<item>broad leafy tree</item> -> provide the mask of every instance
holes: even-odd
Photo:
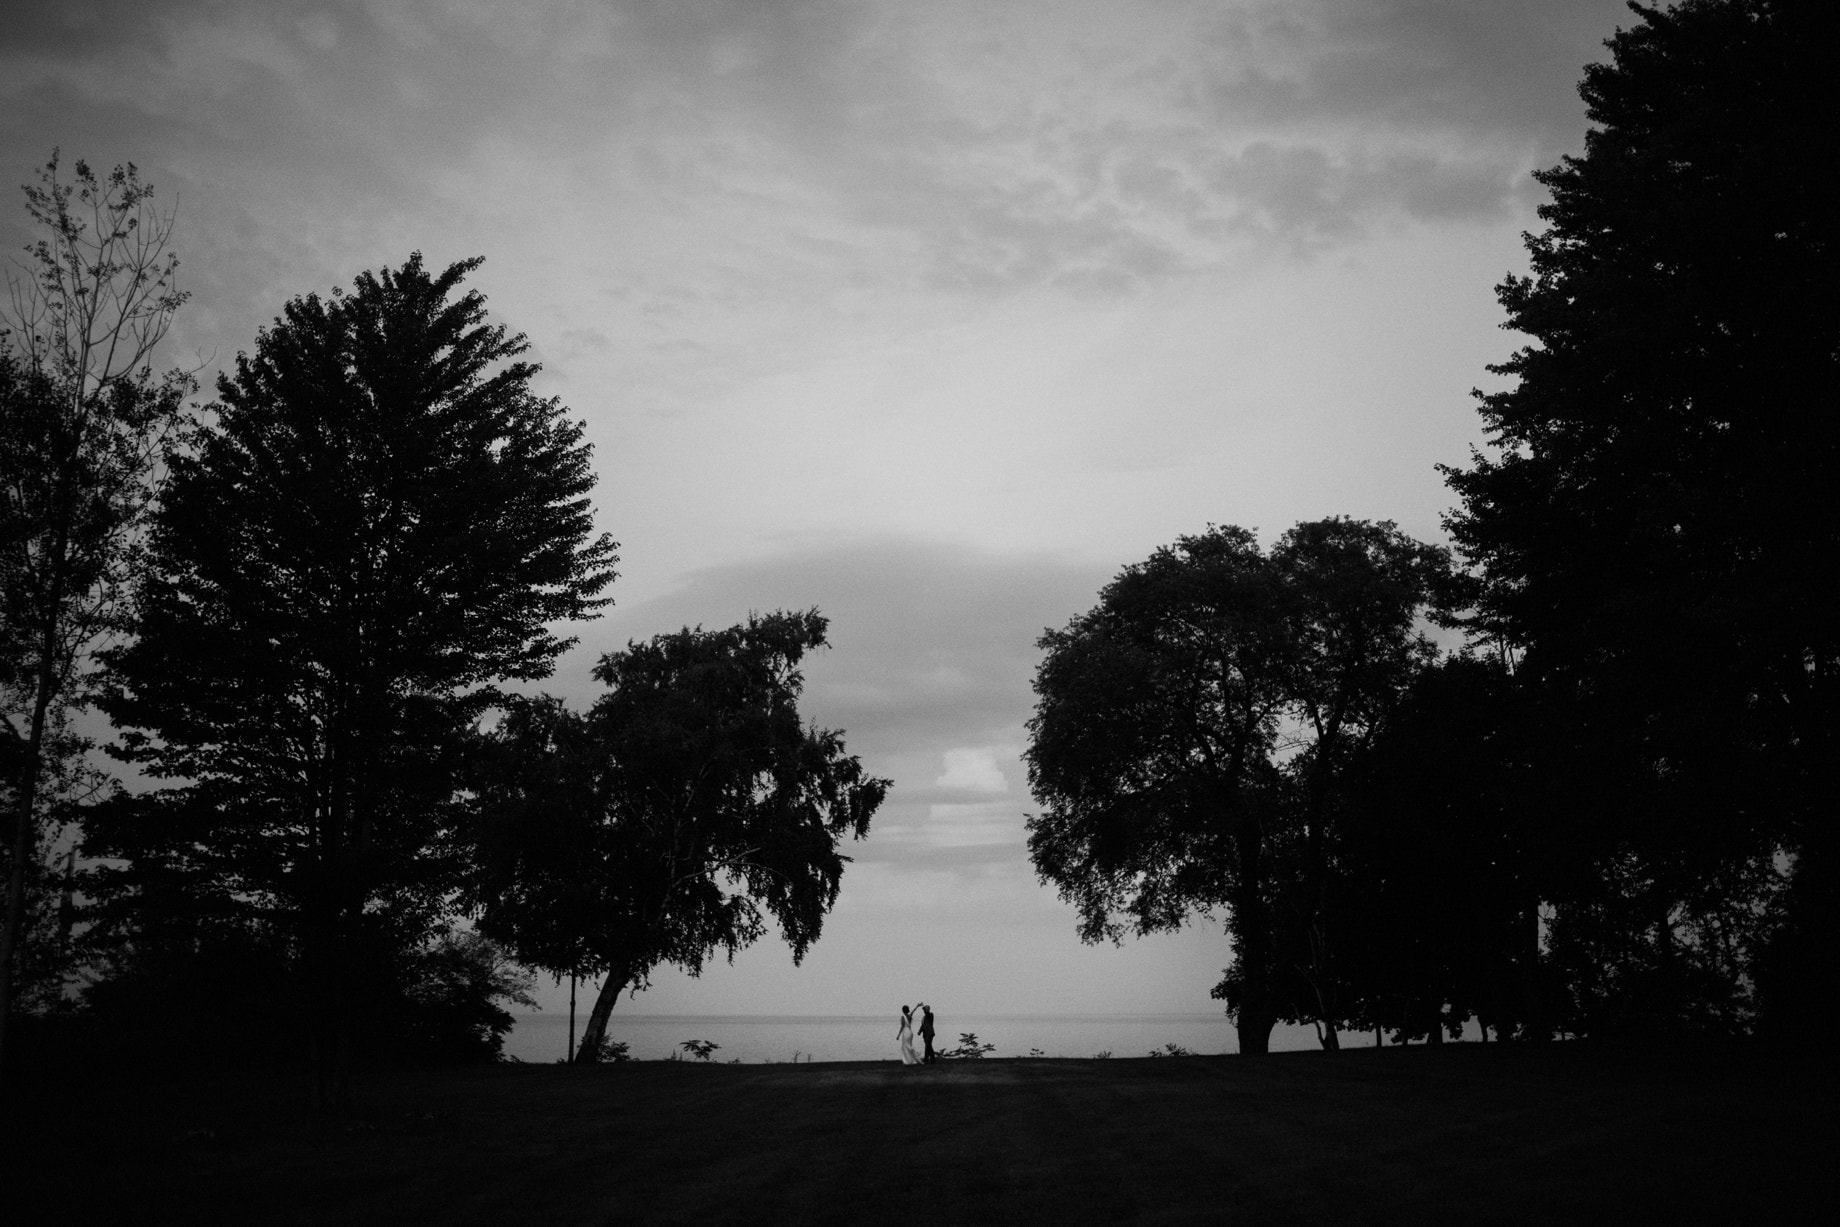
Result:
[[[473,804],[473,867],[462,904],[481,914],[481,924],[508,944],[522,962],[570,980],[569,1053],[574,1055],[576,982],[586,970],[601,965],[591,946],[607,899],[621,888],[605,858],[605,812],[597,786],[599,750],[592,719],[551,696],[507,696],[494,727],[475,736],[469,749],[466,777]]]
[[[1543,990],[1548,969],[1541,960],[1540,909],[1553,890],[1551,827],[1542,789],[1552,766],[1530,757],[1543,743],[1528,735],[1532,713],[1500,660],[1467,654],[1448,657],[1419,674],[1349,765],[1338,849],[1342,954],[1360,1024],[1406,1039],[1436,1039],[1473,1015],[1487,1038],[1540,1038],[1549,1034],[1559,1009]]]
[[[455,776],[463,738],[504,681],[544,678],[568,643],[553,627],[596,614],[613,574],[615,544],[592,530],[590,449],[559,403],[535,395],[525,339],[488,320],[482,296],[461,286],[477,259],[429,271],[418,253],[399,268],[359,275],[350,291],[295,299],[219,383],[214,422],[187,439],[153,520],[150,572],[138,592],[136,639],[112,653],[107,710],[124,733],[121,753],[150,776],[175,785],[147,801],[148,823],[117,822],[95,850],[136,857],[140,830],[156,844],[144,849],[272,918],[289,943],[312,1034],[321,1102],[337,1102],[349,1064],[353,1011],[396,988],[406,955],[426,942],[459,877]]]
[[[1601,886],[1633,890],[1623,911],[1663,963],[1673,958],[1679,926],[1707,885],[1787,849],[1795,861],[1797,907],[1785,940],[1810,955],[1831,941],[1840,645],[1829,594],[1840,586],[1840,548],[1827,495],[1840,471],[1840,420],[1828,407],[1840,368],[1840,308],[1831,289],[1840,273],[1840,194],[1826,169],[1837,151],[1828,86],[1838,33],[1834,6],[1793,0],[1688,0],[1667,9],[1632,6],[1640,20],[1610,40],[1611,61],[1589,67],[1580,89],[1592,124],[1581,154],[1535,176],[1552,194],[1528,243],[1531,271],[1498,287],[1508,326],[1532,340],[1495,369],[1510,384],[1480,399],[1491,447],[1447,476],[1462,502],[1449,527],[1484,581],[1474,627],[1524,655],[1523,677],[1544,690],[1582,759],[1598,766],[1565,807]],[[1777,979],[1786,997],[1831,980],[1814,960]]]
[[[69,716],[90,697],[92,652],[125,628],[130,584],[141,558],[136,540],[153,493],[161,447],[180,419],[193,382],[182,372],[155,375],[151,358],[185,296],[174,284],[178,260],[169,247],[175,218],[152,204],[153,189],[130,163],[103,177],[78,160],[71,181],[62,181],[55,153],[26,193],[28,211],[40,234],[21,269],[8,275],[9,302],[0,312],[0,770],[6,817],[4,922],[0,929],[0,1056],[13,1000],[14,970],[28,934],[45,931],[45,870],[56,805],[88,787]],[[24,953],[41,964],[42,950]]]
[[[838,848],[845,837],[862,837],[889,787],[846,754],[841,733],[806,725],[798,712],[801,658],[825,644],[826,619],[812,611],[758,616],[726,630],[684,629],[603,657],[593,672],[608,689],[585,718],[572,716],[552,701],[524,702],[485,740],[476,785],[482,873],[477,896],[481,930],[508,943],[524,961],[557,974],[596,974],[605,977],[577,1051],[577,1060],[595,1060],[612,1010],[622,992],[642,988],[655,967],[669,963],[695,974],[719,950],[731,956],[775,925],[798,963],[819,936],[848,859]]]
[[[1266,823],[1290,652],[1284,588],[1250,531],[1219,526],[1179,541],[1121,572],[1102,592],[1096,607],[1042,637],[1027,758],[1031,791],[1044,812],[1028,820],[1030,854],[1039,875],[1079,911],[1081,938],[1090,942],[1177,929],[1195,912],[1226,908],[1240,981],[1235,1013],[1242,1053],[1264,1053],[1275,1018]]]
[[[1425,633],[1425,618],[1450,588],[1448,552],[1413,540],[1393,524],[1334,517],[1295,525],[1276,542],[1269,559],[1283,586],[1286,639],[1285,697],[1298,753],[1286,766],[1298,786],[1297,804],[1302,828],[1294,850],[1296,887],[1286,907],[1293,951],[1287,961],[1309,988],[1309,1015],[1318,1021],[1325,1047],[1337,1047],[1336,1026],[1345,1006],[1338,948],[1347,925],[1333,923],[1341,880],[1337,848],[1347,772],[1417,676],[1436,659],[1436,648]]]
[[[501,946],[475,931],[453,930],[440,933],[409,959],[395,1007],[384,1020],[385,1042],[398,1048],[397,1060],[425,1064],[461,1064],[491,1062],[500,1058],[504,1039],[516,1023],[507,1006],[535,1007],[533,975],[510,958]]]
[[[1097,607],[1043,636],[1027,758],[1032,792],[1044,811],[1028,821],[1030,853],[1038,873],[1079,910],[1081,937],[1093,941],[1178,928],[1194,913],[1224,910],[1236,960],[1219,989],[1237,1023],[1241,1052],[1265,1052],[1275,1020],[1300,1014],[1323,1023],[1324,1044],[1334,1045],[1341,976],[1332,963],[1331,897],[1336,866],[1334,827],[1346,765],[1392,701],[1434,653],[1417,624],[1449,568],[1441,552],[1413,541],[1390,524],[1335,518],[1297,525],[1266,554],[1248,530],[1222,526],[1182,540],[1127,568],[1102,591]]]

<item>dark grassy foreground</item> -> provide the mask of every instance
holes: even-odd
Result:
[[[1120,1060],[987,1060],[908,1070],[892,1062],[762,1066],[649,1063],[586,1069],[527,1065],[388,1077],[364,1084],[349,1117],[327,1122],[305,1113],[293,1080],[156,1080],[12,1102],[6,1150],[6,1222],[168,1221],[258,1223],[587,1223],[1422,1222],[1510,1223],[1826,1221],[1834,1203],[1835,1131],[1828,1085],[1802,1066],[1743,1052],[1642,1055],[1560,1046],[1541,1051],[1467,1046],[1274,1055]]]

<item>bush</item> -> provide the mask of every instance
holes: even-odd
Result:
[[[966,1059],[980,1059],[987,1053],[995,1050],[995,1045],[991,1043],[980,1043],[975,1033],[961,1033],[958,1046],[952,1049],[941,1051],[937,1055],[943,1058]]]
[[[401,991],[375,1056],[394,1063],[429,1065],[486,1063],[501,1059],[504,1038],[514,1024],[514,1018],[500,1003],[535,1006],[531,991],[535,978],[514,963],[499,945],[472,931],[444,933],[407,961]]]
[[[628,1042],[611,1040],[603,1034],[594,1059],[596,1063],[622,1063],[638,1060],[630,1054]],[[566,1064],[572,1063],[574,1058],[571,1056],[559,1059],[557,1063]]]

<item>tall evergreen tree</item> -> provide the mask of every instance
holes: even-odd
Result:
[[[139,591],[137,638],[112,654],[107,710],[124,733],[122,755],[153,777],[177,782],[177,796],[155,797],[164,820],[147,829],[184,846],[192,872],[273,915],[291,940],[312,1032],[320,1102],[340,1099],[350,1059],[352,1015],[368,992],[386,993],[405,951],[420,948],[458,879],[453,803],[459,741],[505,680],[543,678],[568,644],[552,627],[595,614],[614,575],[615,543],[592,532],[590,450],[558,402],[534,395],[525,339],[487,321],[483,297],[458,290],[478,258],[431,273],[416,253],[400,268],[359,275],[351,291],[295,299],[219,383],[215,422],[188,440],[153,521],[151,572]],[[97,851],[134,854],[135,823],[119,822]]]
[[[1551,193],[1541,233],[1527,237],[1532,275],[1508,278],[1497,290],[1510,327],[1533,340],[1494,370],[1513,382],[1480,400],[1492,448],[1447,477],[1463,502],[1449,528],[1484,580],[1474,626],[1524,654],[1523,680],[1543,689],[1583,767],[1562,821],[1583,858],[1602,867],[1591,889],[1627,883],[1626,920],[1663,964],[1673,959],[1690,901],[1737,862],[1764,863],[1780,848],[1793,853],[1802,921],[1832,924],[1835,853],[1831,808],[1840,760],[1840,640],[1827,594],[1840,587],[1840,536],[1827,503],[1840,472],[1840,422],[1829,406],[1840,367],[1840,307],[1831,290],[1840,272],[1840,190],[1827,170],[1838,151],[1828,85],[1837,33],[1834,6],[1805,0],[1686,0],[1668,10],[1632,5],[1641,21],[1610,40],[1611,62],[1589,66],[1580,90],[1593,125],[1581,154],[1535,176]],[[1811,984],[1812,965],[1788,980]]]

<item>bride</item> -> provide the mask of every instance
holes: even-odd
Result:
[[[897,1037],[902,1060],[904,1065],[915,1065],[921,1063],[913,1043],[914,1037],[912,1015],[909,1007],[903,1004],[897,1032]]]

